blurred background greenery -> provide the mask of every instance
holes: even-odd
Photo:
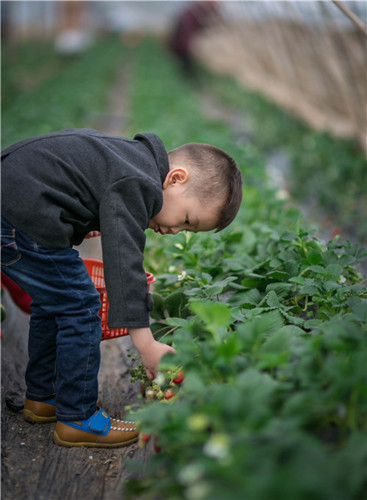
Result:
[[[152,123],[165,140],[176,129],[176,143],[195,140],[195,114],[198,103],[217,128],[230,128],[234,142],[252,153],[265,164],[266,182],[278,190],[278,195],[299,206],[306,216],[321,227],[320,235],[326,240],[337,235],[364,245],[367,240],[367,209],[365,195],[367,186],[366,137],[366,54],[365,50],[366,36],[356,20],[365,21],[363,2],[344,2],[348,16],[333,2],[184,2],[18,1],[1,2],[2,17],[2,147],[27,137],[70,127],[91,127],[110,133],[128,135],[144,129],[145,123]],[[139,88],[142,93],[151,93],[150,105],[143,112],[133,106],[140,101],[134,73],[142,56],[146,73],[150,66],[156,69],[148,86]],[[172,78],[172,96],[159,94],[160,78]],[[175,67],[175,76],[165,74],[167,61]],[[153,41],[162,47],[162,51],[149,50]],[[213,128],[207,132],[207,142],[213,142]]]

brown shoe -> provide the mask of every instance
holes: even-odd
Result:
[[[134,422],[120,420],[111,418],[101,407],[97,412],[86,420],[73,422],[61,421],[57,422],[54,434],[54,440],[56,444],[68,447],[80,446],[109,448],[110,447],[120,447],[134,443],[138,440],[138,433]]]
[[[27,422],[34,423],[43,423],[52,422],[56,421],[56,400],[38,401],[34,401],[26,398],[23,413],[23,417]]]

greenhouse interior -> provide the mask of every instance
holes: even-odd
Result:
[[[1,1],[2,73],[2,160],[1,403],[2,467],[1,492],[3,500],[84,500],[361,500],[367,497],[367,14],[366,1],[306,0],[140,1],[28,1]],[[186,146],[220,154],[237,174],[230,180],[200,156],[201,173],[182,149]],[[88,400],[78,375],[93,356],[93,410],[77,411],[77,401]],[[59,435],[71,428],[87,438],[65,441]],[[140,347],[143,329],[159,358]],[[52,383],[53,391],[34,392],[31,378],[36,372],[40,388]],[[97,415],[107,427],[83,427]],[[96,339],[84,342],[94,316]],[[132,437],[123,442],[113,440],[118,429]],[[155,221],[173,220],[180,209],[181,226]],[[86,298],[88,289],[96,300],[92,311]],[[47,356],[53,379],[42,372]],[[193,179],[203,179],[207,185],[192,187]],[[32,250],[22,249],[25,240],[33,242]],[[70,400],[62,395],[69,381]],[[60,227],[69,240],[61,244]],[[61,275],[61,254],[66,256]],[[76,347],[65,353],[66,344]]]

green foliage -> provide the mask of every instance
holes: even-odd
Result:
[[[367,162],[365,154],[355,141],[335,139],[326,133],[318,133],[309,128],[303,122],[256,93],[245,89],[228,77],[218,77],[203,71],[202,78],[206,86],[221,103],[232,108],[237,114],[250,144],[262,151],[263,155],[281,149],[289,155],[291,165],[287,179],[292,194],[298,201],[311,206],[313,218],[318,221],[323,217],[328,217],[343,233],[352,235],[359,241],[363,243],[367,241],[367,210],[365,200],[365,194],[367,190]]]
[[[199,93],[179,76],[175,63],[155,41],[149,40],[135,49],[124,49],[124,54],[133,64],[129,136],[138,132],[153,131],[160,135],[169,149],[190,141],[212,143],[227,150],[239,163],[244,176],[244,199],[240,212],[231,227],[219,233],[185,234],[164,237],[149,233],[144,265],[156,275],[152,329],[157,338],[174,346],[178,354],[164,358],[160,367],[164,381],[148,404],[144,404],[133,414],[142,432],[154,435],[162,451],[152,457],[140,479],[131,480],[126,487],[129,498],[185,500],[354,499],[362,499],[367,487],[367,368],[367,293],[365,283],[357,270],[358,262],[367,256],[367,250],[335,239],[325,244],[319,241],[296,209],[277,199],[276,192],[267,187],[262,149],[270,148],[275,135],[281,143],[287,135],[290,144],[306,131],[296,120],[282,115],[277,125],[262,128],[247,145],[235,139],[227,125],[207,118],[201,108]],[[101,110],[122,49],[118,40],[102,40],[77,60],[55,60],[51,48],[40,47],[36,59],[27,46],[9,52],[3,48],[3,62],[17,68],[16,73],[4,72],[3,142],[7,145],[21,138],[70,126],[84,126],[87,112]],[[269,123],[269,107],[265,102],[241,91],[232,83],[213,76],[203,84],[217,88],[224,100],[243,113],[244,107],[256,111],[261,123]],[[315,158],[328,162],[331,147],[325,137],[312,134]],[[162,393],[175,384],[167,374],[177,374],[179,369],[185,376],[174,397],[161,401]],[[42,78],[37,81],[27,78],[37,63],[42,70]],[[133,378],[149,383],[140,367],[134,367]],[[26,80],[27,88],[18,86]]]
[[[104,112],[106,104],[106,86],[111,84],[118,68],[117,62],[121,61],[123,46],[118,39],[110,38],[96,42],[89,50],[76,57],[67,58],[56,54],[51,46],[42,44],[7,47],[3,51],[3,75],[2,144],[3,148],[22,139],[67,128],[87,127],[91,114]]]
[[[149,234],[145,265],[157,275],[153,330],[159,338],[175,347],[178,355],[165,358],[161,364],[162,375],[178,367],[186,374],[177,396],[167,402],[155,401],[142,406],[134,415],[141,430],[155,436],[163,452],[154,455],[143,479],[129,482],[127,490],[130,497],[217,500],[232,499],[309,499],[360,498],[367,485],[366,467],[367,461],[367,377],[366,372],[367,346],[367,294],[364,282],[356,267],[367,251],[349,243],[341,243],[337,238],[325,245],[317,239],[298,211],[277,199],[275,192],[266,187],[264,162],[255,147],[236,144],[230,130],[219,123],[212,123],[201,110],[198,96],[189,85],[178,78],[175,65],[154,43],[138,48],[135,81],[131,88],[136,129],[155,130],[170,148],[189,141],[210,142],[229,150],[244,171],[244,199],[239,215],[229,229],[217,234],[183,234],[165,238]]]

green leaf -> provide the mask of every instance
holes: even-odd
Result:
[[[301,336],[305,335],[305,331],[301,328],[298,327],[294,325],[285,325],[278,331],[286,333],[289,337],[300,336]]]
[[[303,325],[305,329],[311,329],[315,328],[324,322],[322,321],[324,320],[316,319],[313,319],[305,321]]]
[[[186,327],[189,321],[185,319],[181,318],[170,317],[166,319],[167,324],[171,326]]]
[[[288,233],[284,233],[280,236],[280,240],[283,241],[292,241],[299,238],[298,237],[297,234],[290,232],[286,232]]]
[[[290,276],[289,273],[283,271],[277,270],[275,270],[267,273],[267,277],[273,279],[286,281],[289,277]]]
[[[225,279],[220,281],[215,282],[211,285],[209,285],[204,289],[211,294],[209,295],[211,296],[217,295],[221,293],[222,293],[225,288],[229,286],[229,284],[236,280],[238,278],[234,277],[229,277]]]
[[[279,309],[280,312],[285,319],[290,323],[296,325],[303,326],[304,322],[304,320],[300,317],[288,313],[283,309]]]
[[[360,248],[358,252],[357,251],[357,256],[358,260],[362,260],[366,258],[367,258],[367,248]]]
[[[271,291],[270,291],[264,299],[264,303],[265,302],[271,307],[280,307],[280,305],[281,305],[278,297],[275,291],[273,290]]]
[[[326,268],[324,266],[316,265],[311,265],[309,269],[318,274],[324,275],[328,273],[326,273]]]
[[[295,283],[299,285],[302,285],[306,283],[306,278],[303,278],[299,276],[291,278],[288,280],[293,283]]]
[[[313,295],[318,293],[319,291],[319,287],[315,285],[311,284],[307,284],[303,286],[302,286],[299,291],[302,294],[310,296],[314,296]]]
[[[290,356],[289,352],[285,351],[280,352],[272,352],[262,353],[259,357],[259,362],[257,366],[262,370],[271,369],[275,368],[280,367],[285,364],[286,364]]]
[[[307,256],[307,262],[312,265],[319,265],[322,260],[322,253],[316,250],[313,250],[309,252]]]
[[[284,331],[284,327],[276,331],[270,338],[266,339],[259,352],[274,352],[278,353],[283,352],[287,350],[290,344],[290,339],[291,337],[287,331]]]
[[[152,295],[154,303],[154,308],[151,312],[150,314],[152,318],[156,319],[160,319],[164,317],[164,299],[160,294],[156,293],[152,293]]]
[[[243,269],[243,264],[240,259],[232,258],[226,258],[223,263],[223,267],[225,270],[226,271],[233,272],[242,271]]]
[[[278,283],[272,283],[268,285],[267,286],[265,290],[266,292],[267,293],[273,290],[279,297],[283,297],[287,296],[289,292],[293,287],[294,286],[290,283],[276,282]]]
[[[338,264],[329,264],[326,269],[327,274],[333,276],[334,276],[337,278],[342,274],[343,268]]]
[[[241,346],[239,341],[237,337],[234,335],[232,335],[227,338],[220,344],[218,345],[217,350],[218,355],[226,358],[229,360],[233,360],[233,357],[241,350]]]
[[[358,297],[351,297],[348,302],[351,307],[352,311],[353,314],[362,322],[366,323],[367,321],[367,300],[362,299]]]
[[[164,323],[159,322],[155,322],[151,324],[150,327],[154,336],[157,341],[159,339],[168,332],[167,331],[171,330],[171,327],[168,325]]]
[[[218,302],[201,301],[199,302],[191,302],[190,306],[193,312],[201,318],[208,326],[213,327],[225,327],[229,325],[231,321],[231,313],[230,309],[226,303]]]
[[[228,300],[228,304],[235,306],[249,307],[257,305],[260,302],[261,298],[260,292],[256,288],[249,290],[245,291],[241,291],[235,294]]]
[[[316,279],[307,278],[303,280],[303,284],[300,288],[299,293],[311,296],[318,293],[321,289],[320,284],[317,279]]]
[[[281,266],[282,265],[282,261],[277,258],[273,258],[272,260],[271,258],[270,264],[269,264],[271,268],[277,268]]]
[[[187,300],[182,290],[178,290],[167,296],[164,302],[164,306],[167,310],[169,316],[174,317],[180,317],[181,315],[181,311],[184,305],[187,301]]]
[[[282,316],[279,311],[275,310],[275,311],[264,312],[262,315],[251,319],[247,321],[242,325],[239,325],[237,329],[240,334],[245,334],[246,336],[250,332],[256,333],[256,335],[271,335],[284,326],[284,320]]]
[[[255,234],[250,228],[246,228],[245,232],[244,230],[242,241],[244,252],[251,254],[258,240]]]
[[[340,285],[334,281],[328,280],[323,284],[323,285],[326,291],[331,291],[339,288]],[[316,293],[315,291],[314,293]]]
[[[260,281],[260,279],[254,279],[246,278],[241,281],[241,284],[249,289],[256,288],[261,284],[261,280],[265,279],[262,276]]]

